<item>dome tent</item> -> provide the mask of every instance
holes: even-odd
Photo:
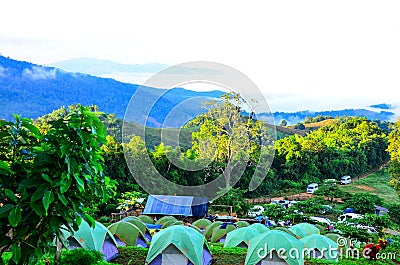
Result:
[[[199,219],[191,224],[194,226],[195,226],[201,230],[204,231],[207,226],[213,223],[210,220],[206,219]]]
[[[119,246],[133,246],[147,248],[147,241],[144,235],[140,230],[140,229],[133,224],[128,222],[120,221],[115,223],[114,223],[107,227],[110,232],[114,235]]]
[[[277,230],[272,230],[268,232],[263,233],[256,237],[252,238],[249,242],[249,246],[245,262],[245,265],[262,265],[267,264],[280,265],[284,264],[295,265],[304,265],[304,260],[303,255],[304,245],[301,241],[294,237],[284,232]],[[281,250],[285,251],[286,256],[280,257],[276,252]]]
[[[222,226],[216,226],[218,227],[214,228],[211,236],[211,242],[215,243],[216,242],[224,243],[226,239],[226,235],[230,232],[238,228],[237,227],[234,223],[227,223],[225,222],[220,225]]]
[[[162,230],[154,235],[153,240],[146,258],[146,264],[153,265],[187,265],[191,264],[196,265],[208,265],[212,259],[211,253],[208,248],[207,242],[202,234],[189,227],[180,225],[175,225]]]
[[[255,230],[261,233],[264,233],[270,231],[270,229],[266,226],[262,224],[258,223],[253,223],[255,224],[252,224],[248,227]]]
[[[318,228],[311,224],[307,223],[300,223],[293,226],[294,227],[298,227],[306,231],[309,235],[314,234],[320,234],[320,230]]]
[[[110,231],[102,224],[96,221],[94,227],[90,227],[86,221],[82,220],[77,231],[70,233],[64,225],[62,230],[64,238],[68,241],[68,245],[69,249],[80,248],[84,248],[92,250],[97,250],[104,254],[106,261],[109,261],[117,257],[119,254],[116,241],[114,237]]]
[[[129,216],[121,220],[122,221],[130,223],[136,226],[141,232],[145,237],[145,238],[149,243],[151,240],[151,234],[149,230],[145,224],[138,218],[133,216]]]
[[[248,243],[250,239],[255,237],[261,234],[261,233],[254,229],[252,229],[248,227],[243,227],[245,228],[240,228],[232,231],[227,234],[226,239],[224,245],[224,247],[239,247],[246,248],[248,247]]]
[[[314,234],[302,238],[299,240],[304,243],[307,250],[307,252],[306,252],[309,257],[314,258],[324,259],[337,262],[338,260],[338,244],[332,240],[327,237],[326,237],[322,235]]]
[[[304,229],[296,226],[294,226],[287,229],[292,232],[294,235],[295,233],[296,238],[300,239],[301,238],[305,237],[309,235]]]

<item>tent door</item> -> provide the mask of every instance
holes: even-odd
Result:
[[[179,251],[175,246],[171,244],[163,251],[162,256],[162,260],[161,264],[164,265],[187,265],[189,261],[188,262],[188,258]]]

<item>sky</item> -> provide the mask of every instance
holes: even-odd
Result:
[[[84,57],[104,59],[127,64],[160,63],[171,65],[194,61],[210,61],[228,65],[248,76],[263,93],[273,111],[321,110],[366,107],[372,104],[389,103],[400,109],[400,15],[400,1],[340,1],[247,1],[175,1],[137,1],[129,0],[109,1],[43,0],[27,1],[0,1],[0,55],[44,65],[73,58]]]

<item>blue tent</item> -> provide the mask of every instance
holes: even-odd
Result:
[[[207,198],[187,196],[178,196],[156,195],[149,195],[143,214],[152,215],[168,215],[183,216],[204,217],[207,213],[207,208],[208,200]]]

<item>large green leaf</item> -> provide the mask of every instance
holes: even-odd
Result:
[[[8,212],[15,206],[10,204],[6,204],[1,207],[0,208],[0,217],[5,217],[9,215],[9,213]]]
[[[21,209],[17,207],[14,207],[10,212],[8,217],[9,223],[10,221],[11,226],[16,227],[18,225],[22,218],[21,217]]]
[[[14,193],[15,192],[10,191],[12,190],[6,189],[5,190],[5,195],[11,200],[15,203],[17,203],[18,199]]]
[[[12,260],[17,264],[18,264],[21,258],[21,252],[20,248],[17,243],[14,243],[11,248],[11,253],[13,254],[12,256]]]
[[[11,173],[11,170],[6,162],[2,161],[0,161],[0,174],[6,174]]]
[[[48,209],[50,205],[54,200],[54,195],[52,191],[50,190],[46,190],[46,191],[42,199],[43,205],[45,209],[46,214],[47,216],[48,210]]]

